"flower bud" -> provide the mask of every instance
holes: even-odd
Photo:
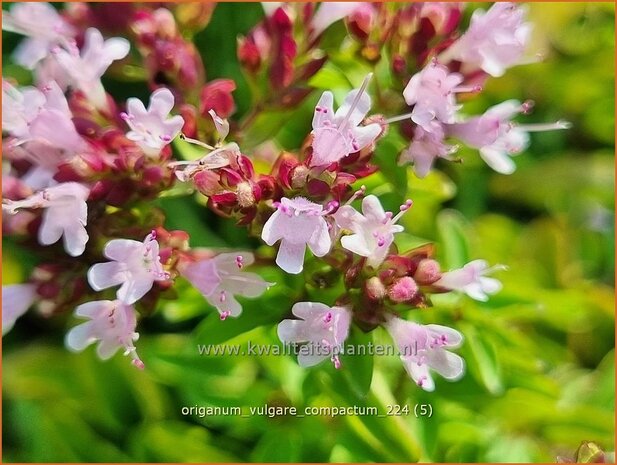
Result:
[[[410,277],[406,276],[399,279],[388,289],[388,295],[391,300],[395,302],[400,303],[412,300],[416,296],[418,292],[418,287],[415,281]]]
[[[383,283],[378,277],[375,276],[368,279],[365,284],[365,291],[368,298],[375,301],[383,299],[386,295],[386,289]]]
[[[414,277],[415,280],[422,285],[429,285],[433,283],[438,280],[441,276],[440,270],[440,266],[438,262],[432,259],[422,259],[418,264]]]
[[[231,93],[236,89],[236,85],[234,81],[230,79],[217,79],[206,84],[202,89],[200,95],[200,112],[203,116],[207,116],[207,114],[210,110],[214,110],[219,117],[226,118],[230,116],[235,110],[235,103]]]

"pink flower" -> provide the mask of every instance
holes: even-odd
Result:
[[[10,214],[15,214],[19,209],[28,208],[44,208],[41,225],[38,232],[39,242],[43,245],[53,244],[63,237],[65,251],[72,256],[78,256],[83,253],[88,239],[88,235],[85,227],[87,223],[87,206],[86,201],[89,195],[89,189],[81,184],[73,182],[66,182],[43,190],[23,200],[14,201],[8,200],[3,201],[3,210]]]
[[[362,6],[362,2],[322,2],[317,11],[313,17],[310,25],[311,29],[311,33],[314,37],[318,36],[331,25],[340,20],[352,14],[356,10]]]
[[[448,126],[448,133],[460,139],[470,146],[479,149],[481,158],[494,170],[503,174],[510,174],[515,171],[516,166],[510,157],[519,154],[529,145],[529,132],[563,129],[570,128],[570,123],[561,120],[555,123],[519,125],[511,122],[512,118],[518,114],[528,112],[530,104],[526,103],[521,104],[518,100],[509,100],[490,108],[481,116],[472,118],[466,121]]]
[[[351,313],[346,307],[329,307],[323,303],[305,302],[298,302],[292,308],[292,313],[300,320],[286,319],[279,323],[277,331],[279,339],[285,344],[308,343],[299,350],[298,360],[299,366],[306,367],[313,366],[330,357],[336,368],[341,366],[338,354],[343,352],[343,343],[347,339],[351,322]]]
[[[102,360],[110,359],[121,347],[125,349],[124,355],[130,355],[132,359],[132,364],[138,368],[143,369],[144,365],[138,356],[133,342],[137,340],[140,335],[135,331],[136,323],[136,316],[133,307],[117,300],[113,301],[104,300],[85,303],[77,307],[75,311],[75,316],[86,318],[90,320],[73,328],[67,333],[65,341],[66,347],[75,352],[82,351],[88,346],[98,341],[97,354]]]
[[[27,36],[28,38],[19,45],[15,52],[15,59],[17,63],[29,69],[33,69],[38,62],[47,56],[51,48],[72,38],[74,30],[58,13],[54,7],[47,3],[24,2],[14,4],[9,11],[3,11],[2,20],[2,29]]]
[[[420,178],[424,178],[430,171],[434,162],[437,158],[449,159],[452,154],[457,150],[456,146],[449,145],[444,142],[444,132],[440,124],[438,127],[431,132],[427,132],[420,126],[416,127],[413,139],[408,149],[404,150],[401,154],[399,161],[399,165],[406,163],[413,163],[415,174]]]
[[[72,120],[73,115],[70,110],[66,99],[62,91],[55,82],[51,82],[43,87],[42,92],[32,87],[26,87],[21,91],[13,87],[7,82],[3,80],[3,129],[16,137],[15,145],[33,141],[37,141],[62,150],[68,155],[73,155],[87,146],[77,131]]]
[[[165,272],[159,258],[159,245],[156,239],[156,235],[153,230],[142,242],[125,239],[115,239],[108,242],[105,247],[103,254],[112,261],[93,265],[88,272],[88,280],[92,288],[97,291],[118,285],[122,285],[117,292],[117,299],[130,306],[146,294],[152,287],[155,281],[169,280],[169,274]]]
[[[478,10],[474,11],[468,30],[442,55],[441,59],[450,58],[463,62],[465,67],[473,65],[496,77],[503,75],[506,69],[526,61],[523,57],[531,32],[531,23],[524,22],[526,15],[526,8],[507,2],[496,2],[488,11]]]
[[[371,103],[370,96],[365,92],[371,74],[365,80],[361,88],[353,90],[347,94],[344,102],[334,114],[333,107],[333,94],[328,91],[324,92],[316,105],[312,124],[313,134],[311,166],[323,166],[328,165],[362,149],[370,144],[379,136],[381,129],[380,124],[374,123],[364,126],[359,126],[370,109]]]
[[[376,268],[383,262],[394,239],[394,234],[401,232],[405,229],[396,223],[411,205],[410,199],[400,208],[400,212],[394,218],[391,212],[385,212],[378,198],[372,194],[364,198],[362,204],[362,215],[349,205],[342,206],[334,215],[337,225],[342,229],[351,230],[354,234],[341,237],[341,245],[346,249],[363,257],[367,257],[367,264]]]
[[[280,203],[274,203],[277,209],[270,217],[264,226],[261,237],[270,247],[280,240],[281,242],[276,259],[277,265],[286,272],[296,275],[302,271],[305,251],[307,245],[316,257],[326,256],[331,247],[331,240],[326,221],[323,217],[328,211],[324,211],[323,206],[312,202],[302,197],[297,197],[293,199],[282,198]]]
[[[24,138],[29,136],[29,125],[36,117],[45,103],[45,97],[39,90],[33,87],[26,87],[19,90],[3,79],[2,84],[2,130],[17,138]]]
[[[126,39],[120,38],[113,38],[106,40],[96,28],[89,28],[85,34],[84,44],[80,52],[74,44],[66,48],[57,48],[52,51],[60,64],[70,78],[72,85],[83,91],[93,104],[100,108],[105,108],[107,104],[105,92],[100,79],[112,62],[123,58],[129,53],[130,45]]]
[[[489,268],[487,262],[483,260],[475,260],[463,266],[463,268],[443,273],[440,279],[433,284],[437,286],[452,290],[457,290],[463,292],[473,299],[480,301],[488,301],[488,295],[494,294],[500,291],[502,287],[501,282],[494,278],[484,276],[494,271],[507,269],[502,265],[497,265]]]
[[[421,325],[394,317],[389,317],[384,325],[390,334],[398,348],[400,356],[406,370],[413,380],[423,389],[430,392],[435,390],[434,381],[428,369],[433,370],[449,381],[455,381],[462,377],[465,367],[463,359],[459,356],[447,350],[457,348],[461,345],[463,338],[459,332],[451,328],[438,325]]]
[[[168,118],[169,114],[174,106],[174,97],[170,90],[165,88],[160,88],[153,92],[150,98],[150,102],[147,111],[140,99],[130,98],[127,102],[127,113],[122,113],[123,118],[131,130],[126,134],[127,138],[137,143],[144,151],[146,155],[154,157],[159,155],[161,149],[167,145],[178,135],[184,124],[184,119],[178,115]]]
[[[16,88],[6,81],[3,82],[2,122],[4,130],[12,136],[6,145],[6,154],[13,160],[23,159],[31,163],[31,168],[20,178],[31,188],[37,190],[52,186],[56,183],[53,177],[56,173],[59,165],[67,161],[79,152],[87,149],[87,145],[78,133],[72,120],[72,114],[62,91],[54,81],[42,87],[42,91],[33,87]]]
[[[428,132],[433,132],[438,126],[435,121],[443,123],[452,123],[460,106],[456,104],[455,93],[473,91],[477,88],[459,87],[463,80],[463,76],[458,73],[450,73],[446,67],[434,60],[412,77],[402,93],[407,104],[414,107],[410,115],[412,120]]]
[[[234,296],[239,295],[252,298],[259,296],[273,284],[267,282],[256,273],[241,271],[246,266],[251,265],[254,261],[254,254],[241,252],[239,253],[223,253],[213,258],[193,262],[181,269],[182,275],[195,287],[199,290],[209,303],[217,309],[223,320],[229,316],[238,317],[243,309]]]
[[[12,329],[16,320],[26,312],[33,304],[37,296],[35,284],[15,284],[13,285],[7,285],[2,287],[2,333],[3,335]]]

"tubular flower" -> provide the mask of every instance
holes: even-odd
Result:
[[[137,340],[140,335],[135,331],[136,323],[135,309],[129,305],[117,300],[113,301],[104,300],[89,302],[78,306],[75,311],[75,316],[85,318],[90,320],[71,329],[66,335],[65,344],[70,350],[81,351],[91,344],[98,342],[97,355],[104,360],[109,359],[121,348],[125,349],[124,355],[130,355],[132,359],[132,364],[140,369],[144,369],[144,364],[137,354],[133,342]]]
[[[285,343],[309,343],[299,350],[298,360],[299,366],[308,367],[313,366],[328,358],[332,360],[336,368],[340,368],[341,364],[338,354],[342,353],[343,343],[348,337],[351,320],[351,313],[346,307],[329,307],[323,303],[305,302],[300,302],[293,305],[292,312],[298,319],[287,319],[279,323],[277,332],[280,340]]]
[[[169,114],[174,106],[174,97],[169,89],[163,88],[157,90],[151,95],[148,110],[139,99],[131,98],[127,101],[127,112],[121,115],[131,130],[127,134],[127,138],[137,143],[144,151],[146,155],[154,157],[158,156],[162,148],[169,144],[180,132],[184,123],[184,119],[178,115],[168,118]]]
[[[364,82],[361,88],[351,91],[346,97],[344,102],[335,113],[333,109],[333,94],[328,91],[323,93],[315,108],[312,126],[313,134],[311,166],[324,166],[336,162],[352,153],[357,152],[373,142],[381,132],[380,124],[373,123],[366,126],[360,126],[360,124],[369,111],[371,104],[370,96],[365,92],[370,76]]]
[[[217,308],[223,321],[229,316],[236,317],[240,315],[242,311],[241,305],[234,296],[239,295],[246,297],[254,298],[259,296],[272,285],[255,273],[243,271],[244,266],[249,266],[255,261],[252,253],[223,253],[213,258],[196,261],[185,266],[181,271],[184,277],[194,286],[198,289],[210,304]]]
[[[292,274],[297,274],[302,271],[305,251],[307,245],[316,257],[326,256],[331,247],[331,240],[326,220],[322,217],[329,212],[323,210],[323,206],[312,202],[302,197],[291,199],[283,198],[275,204],[277,209],[265,224],[261,236],[266,244],[271,245],[280,240],[281,242],[275,262],[285,271]]]
[[[127,305],[131,305],[144,296],[152,287],[155,281],[164,281],[169,279],[169,274],[164,271],[159,256],[159,245],[156,239],[155,231],[147,235],[143,242],[126,239],[115,239],[107,242],[103,254],[112,261],[93,265],[88,272],[88,280],[92,288],[97,291],[118,285],[122,285],[117,292],[118,299]]]
[[[451,328],[438,325],[421,325],[394,317],[389,317],[384,325],[399,349],[400,357],[406,370],[419,387],[427,391],[432,391],[436,388],[429,369],[433,370],[450,381],[455,381],[463,375],[465,366],[462,358],[448,350],[457,348],[462,344],[463,338],[459,332]]]

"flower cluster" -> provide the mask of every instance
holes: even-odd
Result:
[[[531,102],[506,101],[477,116],[465,116],[458,94],[478,94],[488,76],[500,76],[507,68],[531,61],[525,54],[530,30],[523,7],[503,2],[473,14],[468,31],[460,32],[461,4],[424,3],[386,8],[383,4],[335,3],[316,5],[267,3],[264,20],[238,41],[237,55],[249,81],[263,94],[242,121],[234,121],[236,83],[228,78],[209,81],[198,50],[182,31],[206,28],[213,6],[179,5],[164,8],[126,4],[122,16],[106,14],[104,5],[78,4],[60,13],[48,4],[16,3],[3,17],[3,29],[27,36],[15,53],[16,62],[32,71],[36,86],[24,87],[3,79],[3,192],[4,232],[21,245],[35,250],[40,261],[25,283],[3,286],[3,333],[33,305],[45,316],[67,311],[84,320],[66,335],[66,347],[77,352],[96,342],[98,356],[105,360],[122,348],[137,368],[145,368],[135,348],[137,322],[156,310],[158,298],[173,298],[178,281],[187,280],[220,315],[221,321],[242,314],[241,298],[257,298],[274,285],[260,277],[259,267],[276,265],[287,274],[311,273],[305,263],[321,262],[345,285],[332,307],[322,302],[295,302],[290,317],[278,323],[281,342],[320,346],[319,353],[301,353],[299,365],[312,366],[329,358],[337,369],[345,365],[338,355],[351,331],[385,328],[399,349],[405,369],[421,389],[434,390],[431,370],[452,381],[464,374],[464,360],[452,351],[461,345],[464,337],[454,329],[435,324],[421,325],[401,317],[402,311],[430,307],[432,294],[459,292],[482,302],[501,289],[501,282],[488,275],[504,267],[476,259],[459,269],[444,271],[434,257],[432,246],[400,251],[395,242],[404,215],[413,215],[413,200],[407,200],[394,212],[386,211],[379,198],[360,187],[362,180],[379,170],[374,151],[388,131],[400,130],[410,142],[400,153],[399,164],[411,163],[418,177],[426,177],[437,159],[454,160],[458,141],[476,149],[491,168],[506,175],[516,168],[510,157],[527,148],[531,131],[567,128],[567,122],[534,125],[514,123],[515,116],[530,112]],[[329,60],[320,44],[331,25],[343,20],[361,60],[373,67],[387,56],[394,81],[394,106],[370,98],[377,76],[371,73],[335,105],[335,92],[326,89],[318,99],[301,148],[279,152],[266,169],[257,170],[257,154],[244,151],[264,140],[246,140],[256,119],[263,110],[291,109],[314,93],[309,81]],[[229,219],[277,251],[259,253],[191,248],[189,232],[165,230],[165,214],[151,203],[172,190],[200,195],[209,210]],[[147,105],[136,97],[119,103],[103,88],[102,75],[122,76],[137,69],[152,91]],[[197,145],[200,156],[182,160],[180,146]],[[196,8],[192,22],[179,24],[176,18],[187,18],[179,9]],[[110,31],[124,31],[128,39],[110,36]]]

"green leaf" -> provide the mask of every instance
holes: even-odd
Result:
[[[502,371],[500,362],[488,334],[481,334],[472,326],[466,323],[461,323],[459,327],[465,338],[462,350],[465,359],[470,372],[492,395],[500,395],[504,390],[502,378]]]
[[[460,268],[469,261],[470,257],[467,238],[466,223],[461,214],[453,210],[445,210],[440,212],[437,218],[437,228],[440,240],[445,264],[448,269]]]

